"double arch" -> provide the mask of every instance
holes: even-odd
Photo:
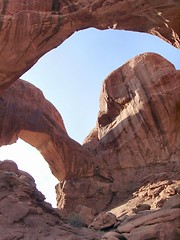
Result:
[[[122,29],[150,33],[158,36],[176,47],[180,46],[178,22],[179,17],[178,8],[178,4],[173,1],[168,3],[168,9],[165,1],[158,1],[158,3],[146,1],[121,1],[117,0],[113,1],[106,0],[88,1],[81,0],[74,4],[62,0],[60,5],[49,0],[44,3],[40,0],[30,2],[9,0],[7,1],[1,1],[0,40],[1,45],[0,50],[1,61],[0,70],[0,94],[1,92],[0,107],[1,111],[0,118],[1,123],[0,128],[0,145],[4,145],[12,143],[19,137],[28,142],[39,150],[48,162],[54,175],[60,180],[83,176],[85,172],[87,176],[92,176],[94,173],[96,159],[93,153],[84,148],[73,140],[69,138],[64,127],[62,119],[59,114],[38,89],[26,82],[19,79],[19,77],[35,64],[41,56],[52,49],[58,46],[76,31],[87,28],[92,27],[99,29]],[[33,103],[34,96],[39,104]]]

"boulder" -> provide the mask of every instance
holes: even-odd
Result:
[[[148,204],[138,204],[135,209],[134,207],[132,210],[134,213],[138,213],[146,210],[150,210],[151,208],[152,207]]]
[[[123,235],[116,232],[111,232],[111,231],[107,233],[106,233],[102,236],[101,240],[128,240],[124,237],[126,236],[123,236]]]
[[[89,226],[89,228],[91,228],[97,230],[104,230],[108,228],[113,227],[117,220],[116,221],[116,216],[113,214],[109,212],[105,213],[107,212],[103,212],[99,214]]]
[[[175,228],[174,224],[168,223],[159,223],[157,224],[145,226],[141,226],[138,228],[133,229],[131,233],[130,234],[126,234],[127,239],[130,240],[135,240],[133,239],[140,240],[148,240],[152,239],[165,240],[165,239],[178,240],[180,236],[177,229]]]
[[[138,227],[143,225],[144,226],[156,224],[161,223],[170,222],[174,220],[178,220],[178,219],[180,215],[180,209],[168,209],[166,210],[160,210],[153,213],[147,214],[149,215],[143,216],[138,218],[133,221],[129,221],[128,223],[122,224],[117,228],[119,233],[130,233],[133,229],[138,228]]]
[[[180,196],[179,195],[175,195],[171,197],[167,200],[165,200],[167,201],[163,204],[162,209],[169,209],[176,208],[180,208]]]
[[[92,223],[94,219],[97,214],[97,212],[95,210],[85,206],[79,205],[76,208],[76,214],[78,214],[84,226],[86,226],[86,227]]]

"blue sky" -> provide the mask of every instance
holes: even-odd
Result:
[[[64,120],[69,135],[76,140],[81,143],[95,125],[98,109],[99,111],[99,97],[102,84],[103,81],[107,75],[133,57],[144,52],[157,52],[169,60],[180,69],[180,52],[175,48],[158,38],[154,36],[132,32],[111,30],[99,31],[94,29],[90,29],[77,32],[63,43],[61,46],[45,55],[32,69],[23,76],[25,80],[29,81],[42,90],[47,98],[54,104],[61,114]]]
[[[94,29],[80,31],[75,33],[60,46],[45,55],[26,73],[22,77],[22,79],[29,81],[42,90],[46,98],[52,102],[61,114],[64,120],[65,125],[69,135],[78,142],[82,143],[84,139],[94,127],[96,123],[97,114],[99,110],[99,99],[102,83],[107,75],[130,59],[139,54],[145,52],[156,52],[163,56],[174,64],[176,69],[180,69],[180,51],[158,38],[147,34],[124,31],[107,30],[101,31]],[[55,201],[54,186],[57,180],[53,178],[46,163],[38,151],[22,141],[18,141],[18,143],[11,146],[0,148],[0,159],[10,159],[15,160],[20,168],[30,173],[35,179],[40,190],[46,195],[47,199],[55,205]]]

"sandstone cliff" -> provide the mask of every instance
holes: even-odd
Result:
[[[171,161],[175,161],[179,160],[180,153],[179,112],[178,107],[180,103],[180,71],[177,71],[171,63],[157,54],[149,53],[144,53],[134,58],[116,70],[107,77],[103,84],[100,100],[100,109],[97,122],[97,126],[85,142],[87,147],[94,149],[97,153],[102,155],[103,161],[106,163],[111,156],[111,164],[109,171],[114,167],[112,171],[115,175],[115,169],[121,169],[133,167],[146,166],[151,164],[164,163]],[[112,154],[109,158],[108,153]]]

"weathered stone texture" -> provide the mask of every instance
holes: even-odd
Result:
[[[41,91],[32,85],[22,80],[17,81],[1,94],[1,102],[0,133],[1,145],[5,144],[9,144],[15,141],[20,137],[37,148],[48,162],[53,174],[62,182],[56,187],[58,204],[60,208],[74,209],[77,204],[86,205],[90,207],[94,207],[100,211],[104,210],[116,200],[121,199],[120,195],[126,193],[126,186],[129,185],[134,189],[132,182],[137,174],[143,176],[145,169],[152,165],[173,163],[175,167],[179,160],[179,148],[180,144],[179,129],[179,112],[178,108],[180,96],[179,95],[180,90],[179,71],[175,70],[174,66],[159,55],[151,53],[146,53],[138,56],[128,62],[108,76],[103,85],[100,100],[100,110],[95,130],[88,137],[83,146],[70,139],[65,130],[62,118],[52,104],[45,99]],[[151,167],[149,171],[154,171]],[[121,187],[118,186],[120,181]]]
[[[51,204],[44,201],[45,196],[36,189],[36,185],[34,179],[28,174],[18,169],[16,164],[11,161],[5,161],[0,161],[0,234],[0,240],[15,239],[32,240],[36,239],[41,240],[65,240],[63,239],[69,240],[100,239],[101,233],[96,232],[92,230],[85,229],[75,228],[67,224],[67,220],[64,219],[60,210],[52,208]]]
[[[76,31],[90,27],[94,27],[100,29],[122,29],[150,33],[158,36],[177,47],[180,47],[180,42],[179,38],[180,32],[179,24],[180,18],[180,6],[179,1],[163,1],[125,0],[121,1],[117,0],[112,1],[106,0],[88,1],[90,0],[68,1],[56,1],[48,0],[44,1],[38,0],[21,0],[17,1],[11,0],[0,0],[0,28],[1,32],[0,37],[0,90],[5,89],[11,83],[15,81],[25,72],[35,64],[40,57],[50,50],[58,46],[71,35]]]
[[[109,172],[116,178],[120,169],[143,166],[142,167],[152,164],[165,163],[172,161],[178,161],[180,154],[180,147],[179,117],[178,106],[180,102],[180,72],[176,70],[172,64],[157,54],[149,53],[144,53],[134,58],[116,70],[107,77],[103,84],[100,100],[100,109],[97,122],[97,127],[85,141],[85,145],[97,152],[97,155],[100,155]],[[103,169],[98,170],[103,173]],[[108,164],[110,158],[111,164]]]
[[[16,142],[17,138],[19,137],[38,149],[47,161],[54,175],[60,180],[71,178],[82,175],[93,175],[92,158],[87,150],[84,150],[81,145],[76,142],[69,137],[65,129],[61,116],[52,104],[47,100],[45,98],[43,94],[38,88],[27,82],[19,79],[1,94],[0,102],[2,110],[0,118],[0,146]]]
[[[53,173],[61,182],[56,186],[58,207],[67,209],[67,213],[74,211],[77,205],[84,205],[83,211],[93,209],[98,212],[105,211],[121,204],[126,200],[126,206],[121,206],[116,210],[110,210],[120,218],[119,233],[106,235],[103,239],[123,239],[122,232],[129,240],[135,238],[140,240],[149,238],[161,240],[169,237],[174,240],[178,237],[178,209],[166,209],[170,206],[178,208],[177,196],[167,202],[168,197],[174,195],[179,191],[171,188],[177,184],[179,173],[180,147],[180,72],[170,63],[161,56],[151,53],[144,53],[134,58],[110,74],[104,81],[100,99],[100,108],[96,126],[85,140],[83,146],[70,139],[66,132],[61,116],[50,102],[45,99],[41,91],[31,84],[19,79],[21,75],[34,65],[45,53],[58,46],[76,31],[91,27],[102,29],[120,29],[144,32],[156,35],[178,48],[180,44],[180,30],[179,26],[180,18],[180,5],[179,1],[107,0],[88,1],[84,0],[75,1],[41,0],[0,0],[0,146],[13,143],[20,137],[38,149],[47,161]],[[33,233],[33,238],[42,239],[97,239],[101,234],[95,234],[86,230],[78,231],[64,224],[63,219],[59,218],[59,214],[44,202],[44,196],[36,190],[34,181],[31,176],[19,170],[13,162],[0,162],[0,230],[2,239],[30,239]],[[147,206],[154,209],[163,206],[165,201],[164,210],[140,217],[142,209],[138,210],[138,206]],[[133,211],[138,214],[129,218],[129,211]],[[118,215],[116,211],[122,212],[123,216]]]

